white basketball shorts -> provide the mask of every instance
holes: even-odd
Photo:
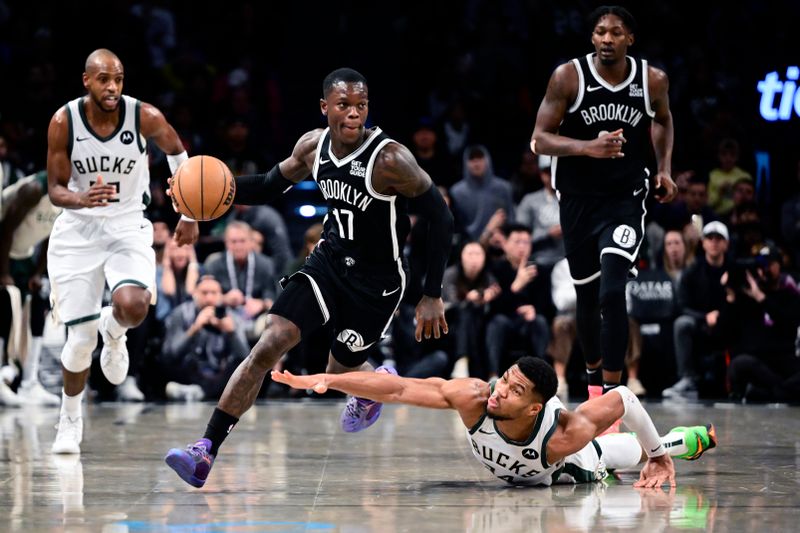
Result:
[[[48,270],[52,286],[51,297],[55,319],[69,326],[98,318],[106,281],[112,292],[123,285],[134,285],[147,289],[151,295],[151,304],[156,304],[156,280],[155,253],[152,247],[153,237],[152,224],[139,211],[113,217],[96,217],[76,214],[70,210],[65,210],[56,219],[50,239],[48,253]]]

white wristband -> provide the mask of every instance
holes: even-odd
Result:
[[[637,439],[643,447],[648,458],[658,457],[666,453],[658,433],[650,417],[641,404],[638,398],[625,386],[618,386],[608,393],[617,392],[621,397],[624,408],[624,414],[622,418],[623,423],[631,430],[635,432]]]
[[[188,160],[188,155],[185,150],[180,153],[173,155],[167,154],[167,159],[169,166],[171,174],[174,175],[177,169],[183,161]]]
[[[180,220],[188,222],[195,222],[197,221],[185,215],[181,215]]]

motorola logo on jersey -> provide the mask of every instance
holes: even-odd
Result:
[[[635,230],[631,227],[627,225],[620,225],[615,228],[612,237],[613,241],[618,245],[624,248],[630,248],[636,245],[637,237]]]
[[[766,121],[789,121],[793,115],[792,111],[800,117],[800,91],[797,91],[797,81],[800,76],[800,68],[796,66],[789,66],[786,71],[787,81],[781,81],[777,71],[768,73],[765,78],[757,83],[757,90],[761,93],[760,108],[760,114]]]
[[[113,157],[113,162],[111,156],[92,156],[82,159],[74,159],[72,162],[79,174],[103,172],[110,172],[127,175],[134,170],[136,164],[136,160],[120,157]]]
[[[337,340],[347,346],[352,351],[359,351],[365,348],[363,337],[356,331],[349,329],[345,329],[338,334]]]
[[[539,456],[538,452],[535,449],[531,448],[524,448],[521,453],[526,459],[532,460],[536,460]]]
[[[130,131],[127,130],[122,132],[120,136],[120,140],[123,144],[128,145],[132,143],[134,139],[134,134]]]

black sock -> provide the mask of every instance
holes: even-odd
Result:
[[[219,447],[233,428],[239,419],[226,413],[216,407],[209,421],[204,438],[211,440],[211,448],[209,452],[216,457]]]
[[[607,393],[615,388],[620,386],[620,383],[615,383],[603,382],[603,394]]]
[[[600,386],[603,384],[602,377],[602,372],[600,367],[593,369],[586,368],[588,381],[588,385],[593,386]]]

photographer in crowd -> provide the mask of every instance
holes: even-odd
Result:
[[[205,275],[199,280],[194,293],[193,300],[179,304],[166,319],[166,336],[160,362],[164,375],[167,379],[166,394],[169,399],[197,400],[219,398],[230,376],[249,351],[242,329],[234,313],[224,306],[221,284],[212,276]]]
[[[732,360],[728,370],[733,397],[750,401],[770,401],[793,402],[800,401],[800,359],[795,354],[795,342],[800,321],[800,293],[793,278],[782,271],[782,254],[776,247],[764,246],[755,257],[748,260],[739,260],[723,278],[726,289],[726,300],[719,314],[718,327],[729,342]]]

